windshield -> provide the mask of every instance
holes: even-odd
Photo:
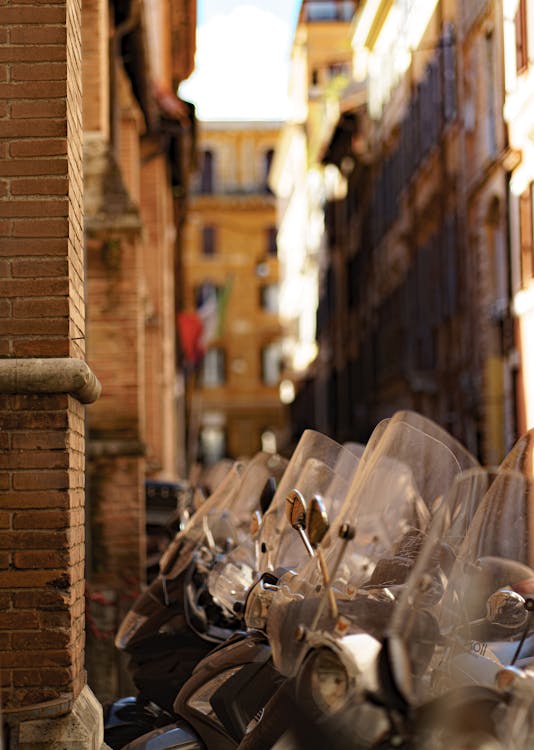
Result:
[[[269,613],[268,628],[276,666],[285,674],[294,674],[302,654],[302,648],[295,643],[294,634],[299,624],[312,631],[318,627],[346,632],[352,622],[379,638],[389,621],[396,598],[414,563],[433,511],[443,503],[443,497],[458,474],[465,468],[477,465],[476,459],[435,423],[411,412],[400,412],[385,424],[381,423],[371,437],[345,498],[323,544],[324,560],[342,619],[334,617],[324,595],[324,577],[316,560],[311,560],[299,576],[285,581],[276,595]],[[339,528],[347,522],[352,527],[354,536],[350,540],[339,538]]]
[[[454,532],[453,514],[438,514],[393,619],[390,631],[405,644],[412,673],[411,699],[417,703],[456,686],[474,684],[493,686],[496,673],[505,665],[521,666],[530,661],[534,653],[533,617],[527,610],[524,597],[534,592],[532,505],[534,499],[532,479],[522,474],[502,467],[459,478],[456,494],[478,494],[485,488],[484,495],[460,544]],[[443,566],[441,553],[444,542],[451,543],[454,553],[447,569]],[[430,600],[425,593],[438,578],[441,583],[441,595]],[[425,633],[421,632],[422,622],[426,622]]]
[[[232,548],[246,536],[252,513],[258,507],[261,494],[267,482],[271,476],[277,482],[283,474],[288,461],[277,454],[259,452],[246,464],[237,460],[214,492],[197,509],[183,530],[177,534],[160,560],[160,573],[173,579],[189,563],[190,558],[183,546],[185,545],[191,554],[203,538],[214,553]]]
[[[243,605],[249,589],[258,574],[281,567],[296,570],[307,560],[307,553],[302,543],[295,539],[296,532],[288,525],[285,517],[287,496],[294,489],[298,490],[307,503],[315,495],[321,496],[327,508],[334,512],[342,501],[358,464],[358,456],[318,431],[307,430],[303,434],[281,479],[271,504],[262,521],[257,533],[247,538],[234,550],[216,565],[209,578],[210,593],[220,605],[231,611],[239,604]]]

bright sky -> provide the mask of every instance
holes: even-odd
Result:
[[[199,120],[235,119],[262,120],[283,120],[287,113],[288,69],[290,50],[301,0],[199,0],[196,61],[193,75],[180,86],[180,96],[195,103]]]

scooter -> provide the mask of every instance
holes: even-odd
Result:
[[[531,710],[534,706],[534,572],[529,565],[532,546],[530,526],[534,486],[529,465],[528,476],[509,469],[524,466],[519,443],[497,471],[476,470],[461,474],[448,498],[444,499],[426,535],[416,561],[402,589],[380,647],[364,670],[358,670],[353,659],[343,658],[343,639],[329,645],[327,633],[315,634],[315,647],[304,661],[284,699],[265,707],[264,728],[285,722],[291,724],[291,736],[286,735],[284,743],[244,744],[240,747],[320,748],[326,737],[332,750],[386,749],[429,750],[452,748],[487,750],[526,750],[534,742],[534,727]],[[287,706],[294,716],[288,722]]]
[[[198,666],[191,679],[184,685],[175,703],[175,709],[182,717],[181,721],[167,730],[158,730],[130,744],[127,750],[141,750],[157,740],[157,748],[200,747],[235,747],[237,739],[251,747],[256,747],[255,740],[249,739],[262,733],[263,721],[262,716],[266,695],[264,691],[255,688],[256,683],[250,683],[248,670],[254,671],[250,658],[236,671],[236,654],[250,652],[253,644],[248,636],[238,647],[231,644],[227,660],[224,656],[213,665],[211,656]],[[285,681],[289,675],[282,666],[288,661],[281,652],[282,646],[290,642],[290,661],[302,650],[302,643],[295,643],[293,624],[301,622],[303,612],[313,613],[312,621],[317,611],[317,591],[321,574],[327,593],[326,599],[333,607],[329,575],[326,571],[325,556],[319,545],[320,538],[328,529],[324,504],[318,492],[313,496],[308,516],[303,505],[306,494],[295,488],[285,496],[291,523],[291,527],[297,530],[304,545],[287,544],[290,535],[284,534],[278,520],[280,505],[275,502],[266,517],[264,527],[276,533],[267,536],[262,545],[262,553],[268,561],[289,562],[298,558],[300,549],[314,556],[311,574],[305,577],[303,593],[298,593],[295,599],[296,606],[289,612],[287,599],[277,612],[284,610],[283,618],[278,617],[279,639],[271,637],[263,642],[272,646],[275,663]],[[408,437],[425,435],[427,449],[431,446],[441,445],[446,466],[434,465],[426,466],[428,501],[437,499],[436,490],[440,485],[435,476],[441,477],[441,490],[462,467],[477,463],[466,451],[457,446],[457,456],[448,447],[439,443],[434,437],[405,422],[399,417],[393,428],[381,426],[380,435],[390,435],[382,445],[390,445],[392,429],[399,439],[396,445],[406,447]],[[394,527],[399,515],[404,522],[408,516],[410,523],[426,524],[429,512],[424,500],[416,494],[407,472],[402,472],[402,463],[394,459],[392,455],[382,455],[389,471],[384,474],[382,489],[388,488],[391,496],[393,486],[398,490],[392,494],[394,500],[404,499],[404,506],[410,513],[405,517],[392,500],[388,508],[393,514],[389,527],[385,523],[377,525],[381,533]],[[300,578],[288,565],[285,572],[278,570],[273,580],[262,579],[250,593],[245,606],[245,617],[248,625],[254,625],[253,637],[269,631],[273,604],[290,581],[299,583]],[[374,497],[371,493],[371,506],[379,497],[380,483],[371,467],[378,468],[371,451],[381,445],[378,438],[370,441],[371,449],[364,454],[353,481],[356,487],[379,492]],[[352,509],[365,493],[356,492],[340,495],[347,499],[343,505],[343,512],[347,516],[347,504]],[[346,523],[341,526],[340,542],[345,551],[352,540],[351,525]],[[369,571],[368,563],[362,567],[363,557],[361,553],[351,554],[351,563],[358,572]],[[363,523],[363,541],[377,552],[376,532],[369,538],[369,527]],[[324,548],[332,551],[336,546],[336,537],[331,535]],[[237,696],[248,697],[249,712],[243,711],[243,704]],[[363,470],[365,477],[372,476],[372,482],[363,483],[357,480]],[[416,452],[415,466],[421,463],[421,443]],[[416,415],[404,415],[404,419],[420,422]],[[373,637],[363,633],[368,644],[373,641]],[[268,523],[269,515],[277,521],[274,525]],[[281,682],[273,679],[273,689]],[[276,550],[271,541],[277,537]],[[425,453],[430,461],[431,451]],[[304,529],[308,524],[308,535]],[[338,622],[344,622],[342,615]]]
[[[182,718],[162,733],[157,729],[127,745],[128,749],[150,747],[157,737],[158,747],[176,747],[177,730],[187,745],[195,735],[199,747],[211,745],[222,748],[236,746],[248,725],[279,685],[280,679],[271,662],[269,645],[264,633],[253,628],[245,634],[237,634],[199,663],[179,693],[174,705],[174,712]],[[330,491],[329,496],[337,501],[339,492],[345,494],[358,464],[358,457],[324,435],[307,430],[300,440],[280,483],[270,507],[258,527],[258,519],[253,517],[253,533],[238,554],[221,562],[213,582],[214,599],[232,611],[239,610],[245,627],[250,627],[256,613],[267,604],[266,599],[273,591],[279,576],[286,568],[265,570],[261,576],[257,568],[257,555],[262,556],[268,549],[272,554],[286,535],[282,532],[271,535],[261,533],[268,518],[279,517],[279,509],[285,507],[285,499],[292,489],[307,494],[312,490]],[[274,530],[275,526],[269,522],[268,527]],[[297,562],[292,555],[291,564]]]
[[[206,584],[210,567],[245,536],[244,528],[253,510],[262,514],[268,507],[288,461],[276,454],[259,453],[246,465],[236,461],[211,496],[199,503],[195,512],[183,529],[178,532],[160,560],[160,571],[157,577],[137,600],[122,622],[115,639],[115,646],[129,655],[128,667],[138,691],[138,695],[121,698],[105,708],[105,741],[113,748],[119,748],[135,737],[172,719],[174,699],[182,684],[187,680],[198,661],[242,626],[236,615],[223,612],[210,596]]]

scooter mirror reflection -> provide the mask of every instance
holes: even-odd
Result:
[[[306,503],[302,494],[297,489],[291,490],[286,499],[286,517],[290,525],[297,530],[306,528]]]
[[[261,514],[263,515],[267,512],[276,493],[277,486],[276,477],[270,476],[267,480],[260,496],[259,503]]]
[[[306,520],[306,529],[308,537],[312,547],[316,547],[320,544],[327,532],[330,526],[327,512],[322,498],[318,495],[314,495],[311,501]]]
[[[520,594],[514,591],[506,589],[500,589],[492,594],[488,599],[486,603],[486,618],[488,622],[499,625],[504,628],[516,629],[524,626],[527,622],[529,615],[526,607],[525,600]]]

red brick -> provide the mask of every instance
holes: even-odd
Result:
[[[67,650],[58,651],[48,650],[46,651],[32,651],[13,653],[12,651],[0,652],[0,667],[5,668],[15,667],[58,666],[67,666],[72,662]]]
[[[7,282],[0,280],[0,295],[15,297],[30,297],[32,296],[41,297],[46,294],[55,295],[68,294],[68,280],[64,279],[37,279],[33,280],[21,279],[12,279]]]
[[[11,553],[7,552],[0,552],[0,569],[4,569],[5,570],[9,568],[11,563]]]
[[[53,511],[31,512],[27,511],[23,513],[16,513],[13,520],[13,529],[68,529],[70,520],[70,513],[63,511]]]
[[[18,119],[8,120],[2,123],[2,137],[8,138],[37,137],[41,136],[45,137],[49,136],[54,137],[67,136],[67,124],[66,119],[57,119],[59,120],[33,118],[35,119]]]
[[[29,430],[38,429],[57,429],[62,427],[66,428],[68,424],[68,417],[66,413],[46,413],[41,414],[37,413],[20,411],[15,413],[11,412],[0,413],[0,428],[5,429]],[[0,479],[0,489],[3,488]]]
[[[67,67],[66,62],[35,62],[31,64],[27,63],[12,64],[10,68],[12,82],[41,81],[53,81],[66,80],[67,76]]]
[[[19,5],[15,5],[5,8],[2,12],[2,24],[9,24],[17,25],[26,24],[61,24],[66,22],[66,11],[63,6],[57,7],[46,7],[42,6],[38,8],[30,7],[26,7]]]
[[[21,550],[34,549],[65,549],[68,543],[66,530],[58,531],[32,531],[24,529],[16,531],[3,531],[0,540],[0,549],[6,549],[10,550],[15,549]]]
[[[14,176],[18,177],[38,175],[65,175],[68,170],[68,161],[65,156],[64,158],[34,159],[13,159],[4,161],[0,161],[0,175],[5,176]]]
[[[13,337],[34,336],[39,335],[48,337],[52,336],[56,337],[62,335],[68,337],[69,333],[69,323],[68,318],[23,319],[11,319],[2,324],[1,328],[4,335]]]
[[[44,551],[13,552],[14,567],[18,569],[54,569],[67,568],[69,564],[69,556],[67,552],[62,552],[55,550],[48,550]]]
[[[48,451],[44,450],[38,451],[30,451],[26,450],[20,451],[13,450],[5,453],[0,453],[0,467],[4,468],[19,469],[47,469],[68,468],[69,464],[69,455],[67,451]]]
[[[41,118],[48,117],[65,117],[67,113],[67,102],[63,99],[53,99],[48,102],[40,100],[36,101],[16,101],[11,104],[11,117],[16,118],[23,118],[37,117]]]
[[[33,588],[54,585],[54,582],[65,580],[65,585],[68,586],[68,582],[64,575],[64,571],[59,570],[55,571],[38,571],[32,570],[30,571],[0,571],[0,588],[4,589],[23,588]],[[55,644],[57,649],[59,644]]]
[[[16,239],[10,238],[3,240],[0,244],[0,256],[11,257],[17,256],[44,255],[64,255],[67,247],[65,239],[56,239],[52,238],[44,239]]]
[[[63,217],[68,216],[69,205],[67,198],[60,200],[43,200],[39,201],[31,200],[17,201],[11,200],[4,203],[0,203],[0,216],[18,218],[36,217],[40,218],[45,217]]]
[[[0,529],[9,529],[11,526],[11,513],[5,511],[1,511],[0,514]]]
[[[46,615],[56,612],[62,612],[69,611],[69,605],[71,602],[71,596],[69,592],[63,590],[53,589],[55,590],[29,591],[16,591],[13,595],[13,604],[15,608],[24,609],[37,609],[46,612]]]
[[[58,156],[67,154],[67,140],[64,138],[57,139],[49,138],[40,138],[40,139],[16,141],[10,144],[10,155],[13,157]],[[43,103],[39,102],[19,102],[13,103],[12,108],[13,116],[19,116],[14,113],[19,110],[21,117],[34,117],[52,116],[53,111],[55,116],[62,116],[62,111],[65,107],[65,102],[60,100]],[[45,115],[40,112],[41,106],[45,108]],[[54,110],[58,110],[57,114]]]
[[[37,26],[17,27],[11,28],[10,38],[11,44],[17,44],[28,45],[32,44],[55,45],[64,45],[66,41],[66,28],[62,26],[45,26],[35,25]]]
[[[56,218],[58,219],[36,219],[32,220],[20,219],[13,220],[13,237],[59,237],[68,236],[69,232],[69,224],[68,219]]]
[[[61,489],[69,487],[69,476],[67,471],[45,471],[37,473],[35,472],[19,472],[13,476],[13,488],[16,490],[42,490],[47,488],[54,489]]]
[[[69,312],[69,300],[65,297],[59,298],[54,297],[50,298],[24,299],[22,300],[18,299],[14,301],[12,310],[14,318],[33,318],[38,317],[42,318],[64,316],[68,316]]]
[[[26,394],[28,395],[17,394],[12,397],[11,402],[11,407],[13,410],[34,411],[41,412],[45,420],[43,426],[47,428],[46,421],[49,411],[68,409],[69,405],[69,397],[65,394]]]
[[[23,493],[19,492],[7,494],[0,494],[0,508],[5,508],[19,511],[25,509],[43,509],[47,510],[55,508],[62,509],[68,509],[70,506],[68,491],[48,491],[31,491]]]
[[[55,669],[23,670],[15,669],[13,672],[13,684],[16,686],[64,686],[69,684],[72,678],[72,672],[68,669]]]
[[[65,46],[40,45],[32,46],[23,46],[17,47],[13,46],[5,47],[0,47],[0,61],[14,62],[47,61],[62,61],[66,59],[66,50]]]
[[[12,277],[60,277],[68,275],[69,267],[67,259],[44,259],[42,260],[14,260],[11,264]]]
[[[12,649],[17,650],[51,649],[55,650],[68,646],[70,642],[70,633],[67,631],[56,630],[51,632],[21,632],[12,634]]]
[[[6,592],[2,592],[0,595],[0,611],[4,611],[11,608],[12,601],[12,597],[10,593]]]
[[[67,357],[70,353],[70,346],[69,341],[64,338],[57,339],[49,338],[44,338],[40,339],[36,338],[30,339],[23,338],[12,341],[12,348],[13,356],[18,357]]]
[[[7,99],[45,99],[63,97],[67,96],[67,86],[66,81],[48,81],[45,87],[42,82],[27,81],[29,82],[4,83],[0,83],[0,97],[4,97]]]
[[[35,178],[23,178],[11,180],[11,191],[12,195],[56,195],[63,196],[67,194],[68,190],[68,179],[60,177],[44,177],[39,179]]]
[[[0,613],[0,629],[4,630],[27,629],[33,630],[39,628],[39,618],[37,612],[27,611],[11,611]]]

